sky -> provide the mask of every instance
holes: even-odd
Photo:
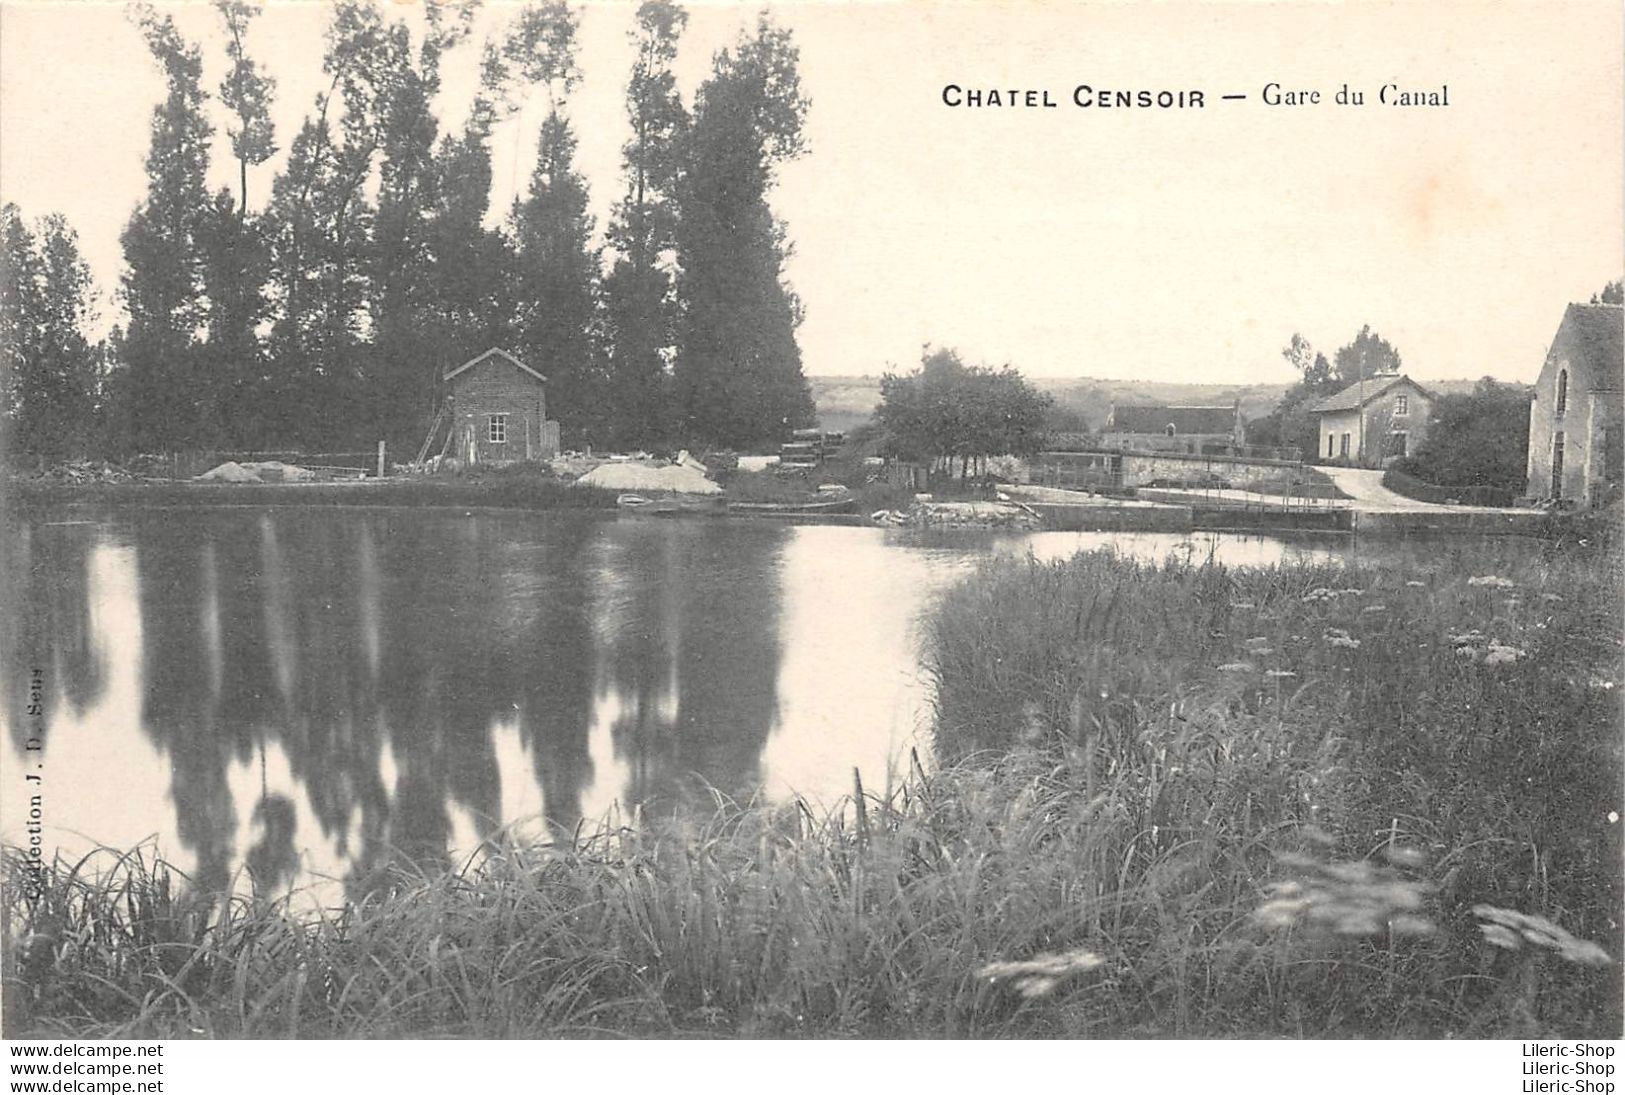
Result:
[[[800,48],[802,85],[810,98],[807,155],[784,168],[772,200],[795,248],[786,275],[806,307],[799,338],[808,375],[858,375],[914,366],[925,343],[956,347],[970,361],[1013,365],[1030,376],[1285,384],[1295,376],[1279,352],[1298,331],[1329,356],[1367,323],[1398,347],[1408,372],[1421,381],[1486,376],[1532,382],[1568,301],[1585,300],[1625,270],[1625,111],[1622,9],[1618,3],[1104,4],[841,1],[771,5]],[[0,1],[0,195],[31,217],[60,211],[75,228],[103,293],[107,323],[118,318],[119,232],[144,193],[149,120],[163,82],[121,4]],[[568,103],[600,233],[618,196],[634,4],[586,3],[579,33],[583,79]],[[273,116],[283,153],[250,176],[250,205],[262,204],[295,130],[326,83],[321,67],[323,5],[273,0],[250,32],[249,49],[279,82]],[[760,4],[693,4],[677,66],[690,95],[718,50],[754,22]],[[503,211],[524,192],[543,108],[539,99],[495,133],[493,207]],[[489,1],[470,42],[449,58],[438,108],[443,129],[459,129],[473,93],[479,39],[500,29],[517,8]],[[1203,108],[1077,108],[1072,93],[1080,83],[1099,89],[1203,91]],[[216,16],[204,3],[160,5],[205,52],[205,86],[216,88],[226,65]],[[946,106],[948,86],[1046,91],[1055,108]],[[1375,101],[1382,86],[1449,94],[1448,107],[1401,107]],[[1321,93],[1317,105],[1268,105],[1262,98],[1266,84]],[[213,171],[215,186],[236,184],[221,115]],[[1333,102],[1342,85],[1366,93],[1363,107]],[[391,12],[421,22],[413,5],[390,1]]]

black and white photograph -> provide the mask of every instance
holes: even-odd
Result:
[[[0,0],[0,984],[9,1090],[205,1091],[154,1047],[245,1041],[242,1069],[271,1067],[277,1042],[577,1041],[708,1042],[719,1077],[734,1042],[1126,1043],[1142,1090],[1190,1091],[1136,1042],[1254,1043],[1261,1064],[1295,1043],[1482,1043],[1497,1091],[1614,1092],[1625,912],[1625,10],[1616,2],[1327,3],[559,0],[228,0],[116,3]],[[1245,1090],[1346,1090],[1336,1068],[1254,1075]],[[834,1057],[818,1086],[860,1082]],[[400,1062],[374,1080],[417,1090]]]

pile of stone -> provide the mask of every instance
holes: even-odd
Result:
[[[722,488],[707,477],[707,469],[684,451],[673,464],[662,466],[628,460],[600,464],[576,480],[577,485],[633,493],[664,492],[694,495],[715,495],[723,493]]]
[[[940,502],[917,502],[910,512],[911,522],[924,527],[955,527],[1021,529],[1036,529],[1041,527],[1042,521],[1029,510],[1013,503],[988,501]]]
[[[135,477],[125,469],[104,461],[96,462],[82,460],[68,462],[50,467],[41,472],[38,477],[49,481],[74,485],[108,483],[125,483],[133,481]]]
[[[941,528],[975,528],[1032,530],[1042,528],[1042,519],[1028,508],[1009,502],[981,501],[954,501],[916,500],[908,511],[882,510],[871,514],[871,521],[877,525]]]
[[[309,469],[276,461],[238,463],[234,461],[228,461],[196,477],[200,481],[239,483],[306,482],[316,480],[316,474]]]

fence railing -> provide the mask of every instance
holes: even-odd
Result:
[[[1300,448],[1287,446],[1239,445],[1224,441],[1198,441],[1177,436],[1165,438],[1147,438],[1142,442],[1128,443],[1124,442],[1104,443],[1100,437],[1084,433],[1056,431],[1044,437],[1045,452],[1112,452],[1195,457],[1212,456],[1285,462],[1303,462]]]
[[[158,454],[144,454],[124,462],[126,468],[144,475],[162,478],[191,479],[227,462],[254,463],[274,461],[318,471],[342,474],[376,471],[377,452],[347,452],[306,453],[289,450],[261,451],[233,451],[199,450]]]

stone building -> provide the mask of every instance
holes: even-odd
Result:
[[[550,458],[559,452],[559,424],[546,418],[545,377],[502,349],[493,348],[444,373],[451,424],[450,452],[466,465],[507,463]]]
[[[1245,443],[1245,428],[1238,399],[1232,406],[1113,405],[1100,436],[1101,447],[1137,451],[1158,451],[1191,454],[1225,454],[1238,452]]]
[[[1318,447],[1316,456],[1320,461],[1374,468],[1414,454],[1427,435],[1436,396],[1410,378],[1398,373],[1380,373],[1341,389],[1308,408],[1318,421]]]
[[[1570,303],[1567,308],[1542,367],[1531,406],[1527,462],[1527,497],[1545,501],[1566,501],[1593,508],[1620,496],[1622,464],[1622,395],[1625,354],[1625,308],[1619,305]]]

